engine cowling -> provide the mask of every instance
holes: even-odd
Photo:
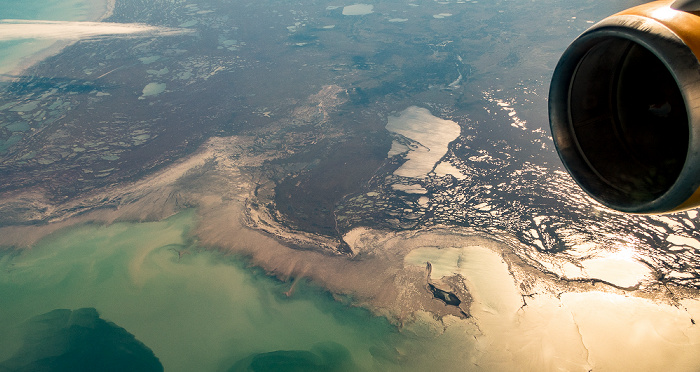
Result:
[[[577,38],[563,54],[554,72],[549,93],[549,111],[552,134],[559,155],[568,171],[582,188],[595,199],[607,207],[630,213],[662,213],[689,209],[700,205],[700,62],[700,11],[700,1],[655,1],[618,13],[596,24]]]

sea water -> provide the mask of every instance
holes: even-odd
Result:
[[[200,249],[187,233],[194,222],[194,212],[185,212],[160,222],[134,223],[117,223],[107,226],[89,224],[61,231],[44,239],[33,247],[20,251],[5,251],[0,258],[0,336],[0,362],[11,357],[21,345],[22,333],[20,325],[33,317],[57,309],[95,308],[102,318],[124,328],[153,351],[167,371],[206,371],[227,370],[238,362],[256,355],[278,351],[335,350],[325,362],[332,367],[345,366],[342,370],[385,370],[399,367],[389,358],[402,336],[385,318],[371,315],[368,311],[336,301],[323,290],[302,282],[297,284],[292,295],[286,296],[292,283],[282,282],[246,266],[244,259]]]
[[[9,19],[40,20],[67,21],[87,21],[95,15],[95,6],[101,6],[102,1],[74,0],[1,0],[0,5],[0,20]],[[9,74],[33,59],[34,56],[51,47],[57,41],[24,39],[22,40],[4,41],[0,42],[0,76]]]

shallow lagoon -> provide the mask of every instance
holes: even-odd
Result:
[[[325,292],[300,281],[289,298],[285,294],[292,284],[278,281],[246,267],[243,260],[199,249],[188,237],[188,230],[194,222],[194,213],[186,212],[161,222],[139,223],[116,223],[109,226],[87,225],[62,231],[43,240],[34,247],[18,254],[5,253],[0,260],[0,297],[4,303],[0,310],[0,334],[8,336],[0,338],[0,361],[8,359],[20,347],[21,333],[19,324],[34,316],[60,308],[72,309],[95,307],[103,318],[124,328],[153,351],[167,371],[227,370],[242,359],[261,358],[260,353],[297,350],[305,351],[290,356],[320,355],[319,360],[329,366],[352,370],[381,370],[398,366],[390,360],[402,335],[385,319],[335,301]]]
[[[97,12],[102,11],[106,8],[102,1],[93,2],[82,0],[44,0],[40,1],[16,0],[3,0],[0,4],[0,19],[54,20],[59,21],[84,21],[93,18]],[[9,73],[21,66],[23,61],[53,45],[56,41],[50,40],[17,40],[0,42],[0,75]]]

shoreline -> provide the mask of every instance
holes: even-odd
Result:
[[[249,154],[249,149],[256,144],[252,137],[212,137],[194,153],[145,178],[88,195],[67,205],[46,205],[38,210],[52,210],[44,225],[1,227],[0,245],[15,248],[10,254],[31,248],[32,243],[63,228],[80,224],[123,222],[157,221],[194,207],[195,219],[183,240],[194,242],[199,249],[244,257],[248,264],[285,283],[280,294],[293,296],[294,282],[301,279],[308,280],[350,306],[367,309],[372,315],[385,318],[405,335],[416,335],[426,341],[406,346],[424,349],[436,345],[428,352],[467,367],[475,360],[487,370],[532,364],[538,371],[545,365],[532,360],[532,355],[541,355],[542,363],[550,363],[548,350],[563,357],[553,363],[566,369],[592,369],[591,359],[604,369],[622,362],[605,348],[612,332],[614,342],[625,356],[623,369],[633,369],[639,363],[667,363],[675,358],[689,365],[698,365],[700,359],[693,352],[700,343],[700,328],[691,328],[700,314],[700,304],[696,290],[649,283],[642,288],[619,288],[604,282],[588,279],[566,279],[540,269],[538,262],[518,254],[516,238],[505,233],[483,232],[464,227],[436,226],[404,231],[393,231],[359,228],[343,237],[354,253],[350,256],[324,253],[320,250],[296,249],[286,244],[295,237],[271,234],[252,227],[247,210],[250,200],[256,200],[258,178],[246,170],[261,166],[268,157]],[[650,346],[640,352],[635,338],[626,337],[641,324]],[[442,301],[431,292],[431,285],[461,301]],[[22,190],[23,195],[15,195],[16,205],[33,198],[29,190]],[[671,343],[656,334],[656,327],[671,337]],[[602,308],[604,317],[613,321],[600,321],[597,308]],[[590,344],[583,344],[582,339],[595,340]],[[666,358],[655,358],[665,352]]]
[[[25,56],[21,57],[14,67],[6,71],[0,70],[0,82],[12,82],[22,77],[24,73],[32,67],[53,56],[57,55],[67,47],[74,44],[76,41],[57,40],[52,42],[47,42],[47,46]],[[104,0],[102,1],[90,2],[91,6],[85,11],[88,15],[83,21],[101,22],[111,17],[114,11],[116,0]]]

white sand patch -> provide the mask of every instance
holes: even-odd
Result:
[[[699,241],[695,239],[674,234],[672,234],[668,236],[667,241],[675,245],[682,246],[686,246],[691,247],[695,249],[700,249],[700,243]]]
[[[511,126],[522,130],[526,130],[527,121],[519,117],[516,111],[513,107],[513,102],[508,102],[502,99],[495,98],[492,93],[488,92],[483,92],[484,98],[488,100],[489,102],[494,103],[504,112],[511,118]]]
[[[459,88],[463,79],[463,75],[460,73],[457,79],[456,79],[448,85],[448,87],[453,88]]]
[[[132,36],[164,36],[188,33],[192,31],[182,29],[152,26],[134,23],[77,22],[57,21],[15,20],[0,20],[0,41],[5,41],[27,39],[38,39],[69,40],[73,41],[103,37]]]
[[[342,14],[348,16],[354,16],[365,15],[373,13],[373,5],[365,4],[356,4],[352,5],[346,6],[343,9]]]
[[[474,206],[475,209],[483,211],[489,211],[493,208],[486,202],[483,202],[479,204]]]
[[[407,153],[405,163],[393,173],[398,176],[417,178],[425,176],[432,171],[436,164],[447,152],[449,143],[455,140],[460,134],[460,126],[453,121],[441,119],[432,115],[428,109],[412,106],[401,112],[399,116],[389,116],[386,128],[390,132],[398,134],[416,143]],[[388,155],[401,151],[393,145]]]
[[[403,184],[393,184],[392,187],[395,190],[404,192],[410,194],[426,194],[427,190],[420,185],[418,184],[405,185]]]
[[[295,24],[291,26],[288,26],[286,27],[289,32],[295,32],[299,30],[299,28],[305,26],[302,22],[295,22]]]
[[[468,177],[463,173],[456,167],[448,162],[441,162],[435,167],[434,171],[437,176],[441,176],[451,175],[457,179],[463,180]]]
[[[677,229],[683,229],[683,225],[679,222],[668,217],[663,215],[652,215],[651,217],[656,220],[662,222],[666,224],[672,229],[676,230]]]
[[[641,282],[652,278],[651,270],[645,265],[640,262],[630,258],[615,257],[596,258],[582,261],[581,264],[587,274],[588,278],[599,279],[623,287],[631,287]]]
[[[542,265],[548,270],[554,273],[556,273],[564,277],[569,279],[578,278],[582,278],[586,276],[586,274],[582,268],[572,263],[573,262],[564,261],[562,262],[556,262],[560,265],[555,265],[551,262],[548,262]],[[540,247],[543,249],[545,247]]]
[[[635,257],[634,249],[631,247],[620,246],[617,251],[611,252],[600,252],[598,245],[592,242],[586,242],[576,245],[566,253],[571,256],[582,259],[577,266],[570,262],[564,261],[559,263],[561,270],[551,270],[569,279],[596,279],[604,281],[620,287],[627,288],[632,287],[644,281],[653,280],[653,274],[650,268]]]
[[[430,199],[428,197],[424,196],[423,196],[418,199],[418,204],[422,206],[423,207],[427,207],[429,204]]]
[[[396,141],[392,141],[392,146],[389,151],[387,155],[387,157],[392,157],[398,155],[405,154],[403,153],[408,153],[411,149],[410,147],[404,144],[400,143]]]

